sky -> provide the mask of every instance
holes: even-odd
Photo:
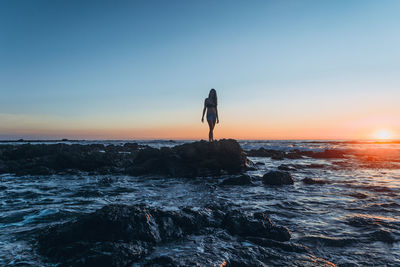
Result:
[[[208,139],[208,125],[201,123],[202,107],[210,89],[216,88],[220,121],[215,128],[214,138],[261,139],[372,139],[382,137],[400,139],[400,1],[394,0],[371,1],[367,0],[308,1],[296,0],[229,1],[199,0],[164,1],[146,0],[141,1],[1,0],[0,5],[0,139],[204,139]]]

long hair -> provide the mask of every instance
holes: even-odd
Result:
[[[209,100],[213,101],[214,104],[217,105],[217,95],[216,90],[212,88],[209,93],[209,97],[208,95]]]

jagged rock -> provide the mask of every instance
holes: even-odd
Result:
[[[47,257],[52,262],[63,265],[82,266],[88,265],[105,266],[127,266],[144,258],[157,244],[179,240],[190,234],[198,234],[216,229],[227,231],[233,235],[245,237],[262,237],[277,241],[286,241],[290,239],[290,234],[287,228],[273,224],[265,214],[261,213],[250,215],[237,211],[230,210],[226,211],[215,208],[197,211],[187,208],[176,211],[165,211],[142,205],[131,206],[121,205],[109,205],[93,213],[82,216],[74,221],[49,227],[40,233],[38,237],[38,252]],[[151,262],[155,264],[173,263],[170,258],[154,258]]]
[[[294,182],[294,180],[291,174],[287,172],[281,171],[270,171],[263,176],[263,183],[265,184],[272,185],[276,185],[293,184]]]
[[[211,142],[200,141],[181,145],[170,148],[164,147],[157,149],[146,146],[141,146],[135,143],[127,143],[122,146],[95,144],[87,145],[71,144],[39,144],[33,145],[27,144],[12,146],[6,145],[0,146],[0,173],[14,173],[18,175],[45,175],[73,170],[89,172],[89,174],[128,174],[132,175],[159,174],[180,177],[205,176],[239,173],[247,169],[249,163],[239,144],[234,139],[224,139],[219,141]]]
[[[278,166],[278,169],[282,171],[296,171],[298,170],[294,167],[290,165],[284,164],[282,164]]]
[[[126,170],[128,174],[135,175],[139,175],[151,173],[156,174],[164,174],[177,177],[188,176],[186,177],[201,176],[220,175],[225,173],[238,173],[245,170],[247,165],[247,159],[239,144],[234,139],[225,139],[213,142],[200,141],[181,145],[170,148],[164,147],[160,149],[149,148],[139,151],[134,159],[134,164]]]
[[[322,185],[327,183],[329,182],[319,179],[314,179],[307,177],[303,179],[302,182],[306,184],[318,184]]]
[[[316,158],[326,159],[337,158],[344,158],[345,156],[345,155],[344,151],[340,150],[331,149],[327,149],[322,152],[314,152],[311,156],[311,157]]]

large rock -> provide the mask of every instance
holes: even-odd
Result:
[[[186,177],[220,175],[226,173],[232,174],[241,172],[246,169],[247,165],[246,157],[238,142],[232,139],[225,139],[213,142],[200,141],[181,145],[170,148],[164,147],[160,149],[148,148],[139,151],[134,159],[133,165],[127,169],[127,173],[132,175],[153,174],[163,174],[178,177],[188,176]]]
[[[190,143],[177,146],[171,148],[165,147],[158,149],[131,143],[120,146],[96,144],[86,145],[75,144],[71,145],[63,144],[27,144],[12,146],[0,146],[0,173],[14,173],[18,175],[46,175],[59,172],[68,172],[72,170],[89,172],[89,174],[128,174],[135,175],[158,174],[180,177],[204,176],[239,173],[247,168],[247,160],[239,144],[233,139],[226,139],[214,142],[207,142],[203,141]]]
[[[283,171],[270,171],[263,176],[263,183],[269,185],[278,185],[293,184],[294,182],[294,180],[291,174],[287,172]]]
[[[250,237],[261,237],[281,242],[291,239],[287,227],[277,226],[263,213],[252,214],[245,214],[239,211],[229,210],[222,210],[215,207],[199,210],[194,210],[190,208],[183,208],[177,211],[165,211],[142,205],[131,206],[121,205],[109,205],[95,212],[81,217],[74,221],[50,227],[40,233],[38,237],[38,252],[47,257],[51,262],[65,266],[127,266],[142,259],[159,244],[174,241],[181,240],[188,235],[201,235],[205,233],[223,231],[245,238]]]

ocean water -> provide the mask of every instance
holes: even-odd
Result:
[[[0,177],[0,266],[45,266],[49,265],[35,250],[35,236],[46,226],[71,220],[80,214],[91,212],[105,205],[115,203],[133,204],[142,203],[167,209],[176,209],[182,206],[204,207],[211,202],[224,202],[245,211],[265,211],[274,222],[288,227],[292,234],[292,241],[308,246],[313,254],[341,266],[400,266],[400,142],[362,142],[309,140],[305,141],[256,141],[248,140],[239,142],[244,150],[263,148],[289,151],[294,149],[317,151],[332,149],[345,151],[347,156],[341,159],[315,159],[311,158],[275,160],[270,158],[248,157],[255,165],[257,170],[247,171],[254,179],[254,186],[217,186],[220,180],[227,177],[215,177],[191,179],[184,179],[157,177],[139,177],[107,175],[88,175],[84,173],[76,175],[26,176],[19,177],[3,173]],[[295,185],[276,187],[262,185],[261,176],[270,170],[275,170],[282,164],[295,167],[296,170],[291,172],[295,180]],[[135,142],[155,147],[172,146],[191,141],[170,141],[156,140]],[[123,144],[128,141],[83,141],[79,143]],[[301,181],[305,178],[320,179],[325,184],[307,184]],[[174,253],[174,247],[156,249],[163,252]]]

